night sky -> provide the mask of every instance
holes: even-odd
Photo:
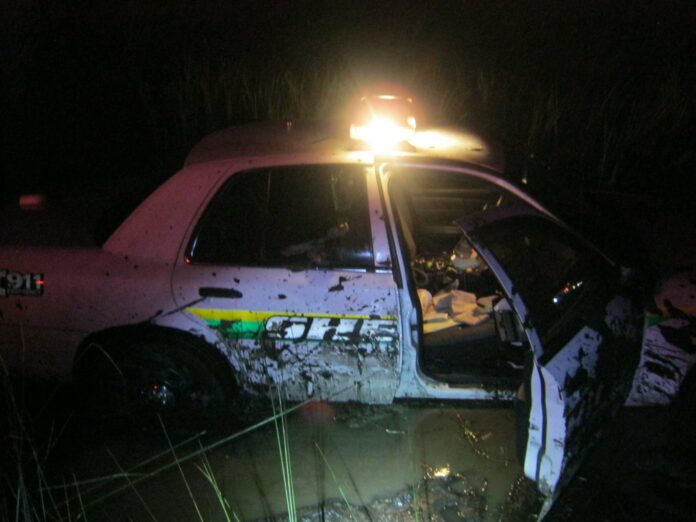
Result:
[[[696,10],[689,1],[545,2],[433,2],[275,1],[48,2],[39,0],[3,2],[0,37],[1,68],[0,125],[4,196],[34,190],[48,191],[99,179],[155,185],[178,169],[188,149],[204,134],[229,124],[266,119],[330,119],[339,116],[347,101],[366,85],[387,81],[411,90],[429,120],[481,129],[504,144],[511,175],[528,177],[533,191],[563,198],[595,191],[658,195],[668,198],[680,193],[695,171],[695,50]]]

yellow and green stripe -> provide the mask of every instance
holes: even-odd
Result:
[[[189,307],[186,311],[202,319],[211,327],[219,331],[227,337],[235,339],[257,339],[262,337],[266,330],[266,322],[273,317],[297,317],[330,319],[371,320],[395,321],[396,317],[392,315],[340,314],[266,311],[231,310]]]

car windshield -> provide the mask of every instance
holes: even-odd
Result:
[[[456,220],[486,209],[514,204],[519,201],[514,195],[489,182],[473,176],[435,170],[405,167],[395,169],[389,183],[389,190],[399,218],[407,249],[407,254],[411,262],[422,256],[450,257],[461,236],[461,230],[456,224]]]

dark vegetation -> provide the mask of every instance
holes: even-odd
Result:
[[[5,193],[100,179],[147,178],[155,183],[178,169],[187,150],[204,134],[229,124],[266,119],[323,119],[340,117],[348,100],[365,85],[386,81],[404,86],[416,96],[429,120],[479,128],[503,143],[512,175],[529,179],[531,189],[565,201],[600,191],[667,197],[682,191],[695,166],[694,102],[696,41],[692,29],[696,14],[690,2],[417,2],[381,3],[340,1],[250,2],[50,2],[39,0],[4,4],[1,25],[2,86],[0,103]]]
[[[622,254],[640,257],[632,231],[645,228],[668,208],[677,221],[695,218],[688,187],[696,164],[696,75],[694,71],[696,10],[689,1],[547,2],[460,2],[246,1],[52,2],[37,0],[4,4],[0,21],[0,156],[3,162],[3,196],[11,199],[20,191],[64,192],[77,185],[85,195],[126,201],[95,217],[99,241],[151,189],[178,169],[191,146],[206,133],[231,124],[268,119],[331,119],[343,117],[347,102],[365,87],[382,81],[399,85],[413,93],[428,121],[472,127],[498,140],[506,150],[508,169],[513,178],[526,179],[532,192],[605,245],[621,245]]]

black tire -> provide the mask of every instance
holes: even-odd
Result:
[[[236,387],[229,364],[215,349],[194,337],[165,329],[144,328],[124,331],[93,339],[78,358],[74,370],[74,382],[82,412],[92,419],[108,423],[125,423],[144,426],[160,417],[168,426],[197,428],[216,418],[220,419],[229,414],[231,403],[236,393]]]

